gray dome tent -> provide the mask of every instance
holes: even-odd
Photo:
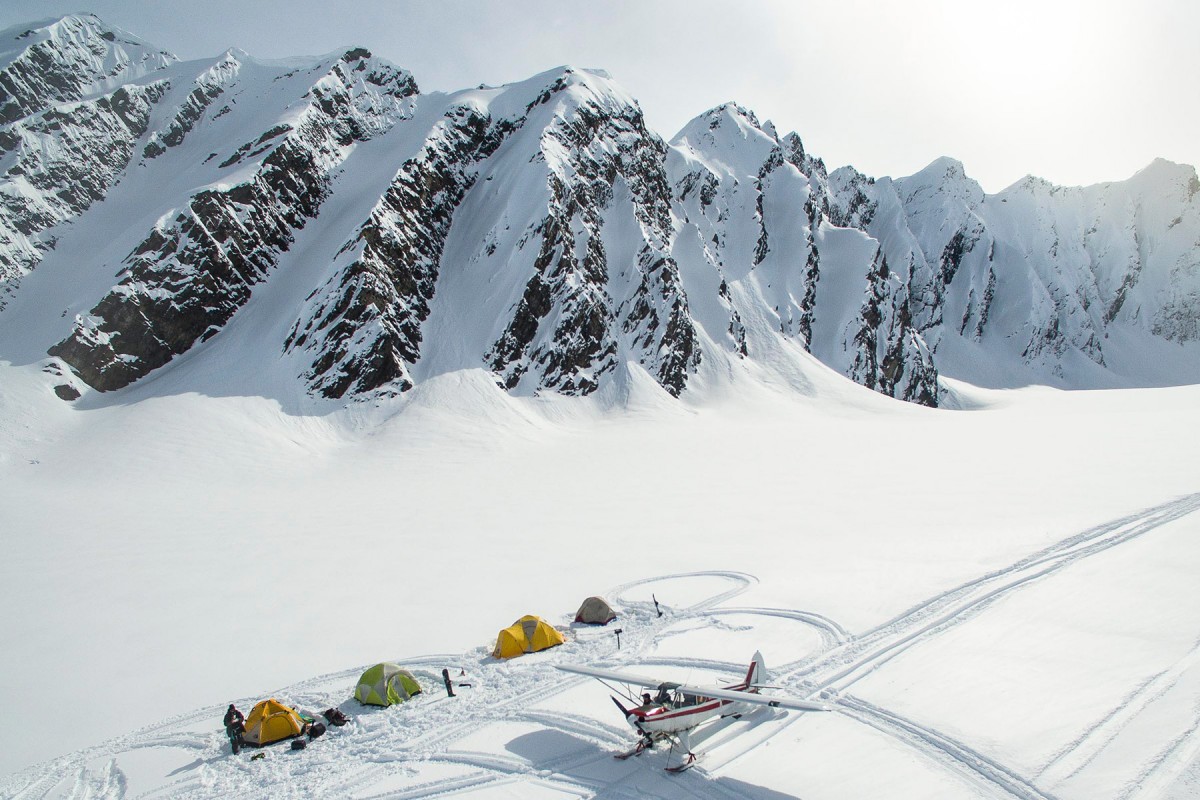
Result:
[[[575,617],[575,622],[604,625],[616,618],[616,614],[611,607],[602,597],[592,596],[583,601]]]

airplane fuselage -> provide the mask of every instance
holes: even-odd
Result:
[[[637,730],[646,735],[680,733],[691,729],[712,718],[737,712],[731,706],[743,705],[731,700],[710,698],[676,693],[672,701],[646,704],[630,710],[626,717],[628,723]],[[730,691],[757,692],[747,682],[721,688]]]

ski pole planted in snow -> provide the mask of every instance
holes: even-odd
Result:
[[[660,619],[663,615],[663,614],[659,607],[659,604],[654,594],[652,594],[652,599],[654,603],[657,615]]]
[[[614,630],[614,633],[616,637],[617,647],[619,651],[621,647],[620,642],[620,635],[624,630],[619,628]]]

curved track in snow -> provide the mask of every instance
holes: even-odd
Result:
[[[885,623],[845,643],[774,676],[773,680],[800,695],[836,700],[852,716],[915,747],[937,761],[955,760],[961,769],[1017,798],[1052,797],[1026,780],[937,731],[852,699],[842,704],[839,694],[917,643],[963,623],[1000,598],[1079,561],[1146,534],[1162,526],[1200,510],[1200,494],[1193,494],[1105,523],[1068,538],[1001,569],[992,572],[929,599]],[[1185,736],[1154,764],[1175,763],[1181,768],[1191,761],[1175,752],[1193,741]],[[722,762],[722,767],[749,751],[749,747]]]
[[[835,621],[804,610],[725,605],[758,582],[752,575],[727,571],[681,573],[634,581],[614,588],[609,595],[624,610],[620,651],[608,636],[576,636],[571,650],[558,649],[508,662],[494,661],[486,650],[406,659],[406,665],[439,687],[442,666],[465,665],[473,686],[452,700],[435,693],[393,709],[363,709],[347,703],[353,721],[297,755],[272,747],[261,761],[228,758],[228,746],[216,723],[224,708],[214,707],[180,715],[0,782],[0,795],[25,800],[55,797],[131,797],[131,777],[121,769],[122,755],[166,746],[194,758],[146,796],[224,797],[267,785],[277,797],[327,796],[421,800],[487,787],[535,786],[576,797],[744,797],[719,777],[724,769],[804,716],[767,708],[710,724],[693,736],[693,747],[706,755],[701,766],[661,784],[646,780],[650,760],[661,767],[662,753],[614,763],[611,754],[631,741],[631,734],[615,715],[613,724],[545,707],[547,702],[588,682],[586,678],[559,672],[553,665],[567,661],[613,667],[654,664],[676,671],[691,669],[739,674],[744,662],[654,654],[655,643],[685,622],[712,624],[727,614],[789,620],[813,629],[820,643],[814,653],[773,667],[771,680],[802,696],[829,698],[844,715],[898,740],[990,795],[1028,800],[1054,800],[1033,782],[1049,785],[1082,769],[1140,708],[1162,696],[1199,653],[1138,689],[1126,705],[1082,736],[1034,778],[1024,777],[960,741],[846,693],[850,687],[911,647],[967,621],[999,599],[1074,564],[1200,510],[1198,493],[1100,525],[933,597],[861,635],[853,636]],[[360,670],[356,668],[309,679],[277,693],[300,707],[315,710],[341,703]],[[1195,753],[1200,720],[1190,734],[1172,741],[1135,786],[1165,785]],[[689,604],[657,610],[638,590],[702,580],[715,582]],[[509,741],[509,753],[480,750],[470,737],[496,723],[526,732]],[[519,752],[523,739],[537,755]]]

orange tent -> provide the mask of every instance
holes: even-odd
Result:
[[[255,705],[246,719],[243,739],[246,744],[261,746],[301,735],[304,729],[304,722],[297,711],[270,698]]]

